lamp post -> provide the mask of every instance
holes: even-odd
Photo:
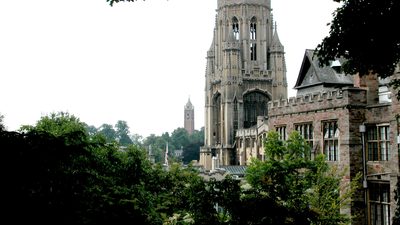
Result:
[[[363,183],[364,195],[365,211],[365,224],[368,224],[368,209],[367,204],[368,206],[367,199],[367,190],[368,186],[367,181],[367,175],[366,160],[365,141],[366,126],[363,124],[362,123],[359,127],[359,132],[361,133],[362,151],[362,155],[363,173]]]

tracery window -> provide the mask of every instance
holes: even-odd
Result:
[[[257,116],[266,116],[267,114],[267,104],[269,100],[269,98],[264,94],[260,92],[252,92],[245,94],[243,98],[244,110],[244,128],[249,128],[257,124]]]
[[[251,20],[250,25],[250,40],[256,40],[256,36],[257,26],[256,19],[254,16]]]
[[[232,31],[236,40],[239,40],[239,22],[237,18],[235,16],[232,20]]]

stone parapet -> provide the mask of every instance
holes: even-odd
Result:
[[[314,93],[302,96],[292,97],[288,99],[276,100],[268,103],[268,112],[269,117],[286,115],[287,114],[310,112],[310,111],[315,112],[323,110],[339,108],[346,107],[350,107],[354,108],[359,107],[366,107],[366,92],[364,89],[356,88],[344,88],[346,89],[324,92]]]
[[[218,8],[224,7],[225,6],[234,5],[247,4],[262,5],[270,8],[271,4],[271,1],[269,0],[218,0]]]

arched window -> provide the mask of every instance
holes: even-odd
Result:
[[[239,22],[237,18],[235,17],[233,17],[232,22],[232,31],[236,40],[239,40]]]
[[[221,129],[221,95],[218,93],[213,99],[213,121],[214,127],[213,134],[214,144],[218,144],[221,143],[221,133],[220,135]]]
[[[269,100],[269,99],[266,94],[260,92],[254,91],[256,92],[251,92],[244,95],[243,101],[244,105],[244,128],[249,128],[257,124],[257,116],[266,116],[267,114],[267,104]]]
[[[253,17],[250,21],[250,60],[252,61],[256,61],[257,59],[257,46],[256,42],[257,32],[257,22],[255,17]]]
[[[250,40],[256,40],[256,39],[257,34],[256,36],[257,27],[256,19],[257,18],[253,17],[250,22]]]

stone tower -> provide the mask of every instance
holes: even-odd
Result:
[[[257,126],[257,116],[267,116],[267,102],[287,98],[287,89],[286,70],[284,54],[284,48],[279,39],[276,28],[273,22],[271,4],[271,0],[218,0],[217,12],[213,38],[211,46],[207,53],[207,61],[205,85],[205,143],[200,152],[200,163],[207,169],[211,168],[212,157],[219,161],[220,165],[237,165],[237,158],[235,138],[237,129]]]
[[[194,130],[194,107],[191,102],[189,97],[187,104],[186,102],[186,104],[184,108],[184,127],[190,135],[191,134],[192,134]]]

